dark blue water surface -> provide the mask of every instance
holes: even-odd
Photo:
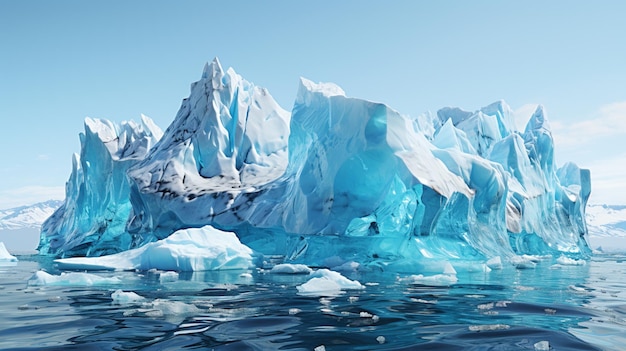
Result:
[[[28,279],[39,269],[58,274],[52,263],[38,256],[17,256],[20,260],[16,266],[0,266],[0,349],[27,350],[350,350],[537,350],[549,343],[550,350],[624,350],[626,342],[626,256],[595,256],[584,266],[553,267],[552,262],[541,262],[536,269],[519,270],[512,267],[485,273],[460,274],[458,283],[448,286],[429,286],[410,283],[397,274],[374,272],[346,274],[366,285],[365,290],[349,291],[334,297],[308,297],[298,295],[296,286],[307,281],[308,276],[269,274],[263,271],[248,271],[181,273],[177,280],[160,279],[160,272],[97,272],[99,276],[121,278],[121,284],[98,286],[28,286]],[[113,301],[111,294],[118,289],[135,292],[145,300],[120,304]]]

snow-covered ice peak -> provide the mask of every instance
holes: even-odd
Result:
[[[340,87],[333,83],[324,82],[316,83],[303,77],[300,78],[301,89],[312,92],[316,93],[320,93],[326,97],[337,96],[346,96],[345,92]],[[299,98],[307,95],[299,93],[298,96]]]

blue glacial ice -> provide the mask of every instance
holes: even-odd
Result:
[[[126,174],[129,167],[144,158],[149,150],[162,135],[162,131],[147,117],[142,115],[141,125],[132,121],[123,123],[119,126],[107,120],[86,118],[84,127],[85,131],[80,134],[81,154],[74,154],[72,160],[72,172],[66,184],[66,197],[63,203],[42,225],[39,247],[40,253],[64,256],[86,255],[93,256],[115,253],[132,247],[132,238],[125,229],[128,216],[131,209],[129,180]]]
[[[516,129],[511,109],[502,100],[473,112],[450,107],[414,118],[401,114],[384,104],[348,97],[339,86],[302,79],[291,114],[280,107],[266,89],[257,87],[230,69],[224,71],[217,59],[206,65],[200,80],[192,84],[190,96],[184,100],[175,119],[161,137],[159,129],[146,117],[140,125],[128,122],[118,127],[107,121],[87,119],[80,157],[75,156],[64,205],[43,224],[39,252],[59,257],[98,256],[142,248],[183,229],[209,226],[236,234],[239,240],[260,255],[283,257],[285,263],[327,266],[354,263],[361,268],[442,274],[452,265],[456,270],[487,271],[490,262],[533,263],[523,255],[534,255],[583,259],[591,255],[586,240],[585,208],[590,192],[590,172],[570,163],[557,170],[549,124],[542,107],[536,109],[523,132]]]

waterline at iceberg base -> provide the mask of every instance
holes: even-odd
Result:
[[[585,207],[590,193],[590,172],[570,163],[556,169],[553,138],[542,106],[534,112],[524,131],[517,131],[510,108],[502,100],[474,112],[449,107],[416,117],[405,116],[385,104],[348,97],[337,85],[302,79],[291,114],[279,106],[266,89],[255,86],[230,69],[224,71],[217,59],[206,65],[201,79],[193,84],[174,121],[164,133],[145,115],[141,123],[127,122],[117,125],[105,120],[87,118],[81,138],[81,153],[74,156],[72,173],[66,185],[66,202],[42,225],[39,253],[65,259],[76,256],[98,257],[138,249],[188,228],[233,232],[242,243],[252,249],[255,265],[279,256],[281,262],[321,267],[350,267],[437,274],[453,271],[487,270],[509,263],[521,268],[532,267],[539,256],[571,260],[587,259],[591,252],[586,241]],[[211,246],[211,240],[201,237],[201,245]]]

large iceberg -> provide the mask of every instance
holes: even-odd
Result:
[[[511,110],[502,100],[473,112],[450,107],[414,118],[401,114],[384,104],[348,97],[339,86],[302,79],[291,114],[279,107],[266,89],[252,85],[231,69],[224,71],[217,59],[206,65],[200,81],[192,83],[190,97],[184,100],[176,118],[153,147],[160,134],[150,121],[144,118],[142,125],[127,123],[120,128],[104,121],[86,123],[80,161],[76,157],[64,205],[43,225],[39,252],[60,256],[97,256],[138,248],[164,238],[181,229],[207,226],[236,233],[243,244],[264,255],[281,255],[285,262],[324,266],[332,262],[359,262],[362,267],[440,273],[449,264],[461,269],[496,258],[510,262],[525,254],[586,258],[590,253],[586,240],[585,208],[590,192],[590,172],[570,163],[556,169],[552,134],[542,107],[537,108],[523,132],[516,129]],[[125,149],[134,150],[129,157],[117,156]],[[115,139],[122,129],[127,137]]]

